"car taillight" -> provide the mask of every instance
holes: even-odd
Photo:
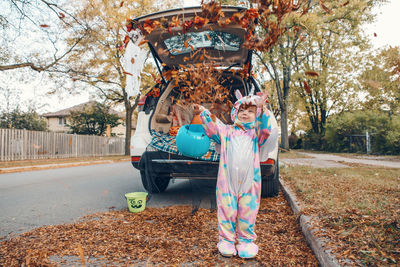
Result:
[[[144,96],[139,99],[138,106],[140,106],[144,105],[147,97],[146,95]]]
[[[259,163],[261,164],[265,164],[274,165],[275,161],[275,160],[270,158],[265,161]]]
[[[139,162],[141,158],[140,156],[131,156],[131,162]]]

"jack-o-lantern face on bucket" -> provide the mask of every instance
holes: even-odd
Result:
[[[137,209],[142,207],[142,200],[135,201],[137,200],[134,199],[130,199],[129,201],[132,208]]]

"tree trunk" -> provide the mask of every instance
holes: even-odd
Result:
[[[284,149],[289,149],[289,145],[288,130],[288,113],[286,108],[282,109],[281,110],[281,147]]]
[[[132,119],[133,107],[129,106],[131,105],[127,105],[125,106],[126,110],[126,123],[125,142],[125,155],[130,155],[130,145],[131,137],[132,123]]]
[[[136,96],[136,98],[132,106],[131,103],[126,94],[125,93],[124,105],[125,103],[126,116],[126,120],[125,149],[125,155],[130,155],[130,143],[131,139],[132,123],[132,116],[133,112],[136,108],[139,102],[140,96],[141,95]]]

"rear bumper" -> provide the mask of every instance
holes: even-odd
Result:
[[[141,157],[131,157],[131,162],[134,167],[139,170],[143,170],[149,167],[154,174],[164,176],[169,176],[175,178],[201,178],[216,179],[218,173],[219,165],[219,161],[208,161],[200,160],[180,155],[172,154],[160,151],[145,151]],[[265,162],[260,163],[261,172],[264,179],[273,175],[275,168],[275,160],[269,159]]]

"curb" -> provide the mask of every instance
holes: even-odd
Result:
[[[296,217],[298,217],[301,229],[305,237],[307,242],[311,248],[314,254],[322,267],[339,267],[341,266],[335,256],[328,251],[324,249],[325,242],[319,238],[314,234],[315,230],[312,229],[311,224],[312,217],[301,214],[301,209],[297,198],[288,187],[285,182],[279,179],[279,183],[284,194],[285,198],[289,203],[292,210]]]
[[[39,170],[43,170],[59,168],[76,167],[80,166],[84,166],[100,164],[108,164],[116,162],[112,160],[100,160],[98,161],[94,161],[74,162],[67,163],[53,164],[33,165],[30,166],[16,167],[0,168],[0,174],[12,173],[19,172],[32,171]]]

